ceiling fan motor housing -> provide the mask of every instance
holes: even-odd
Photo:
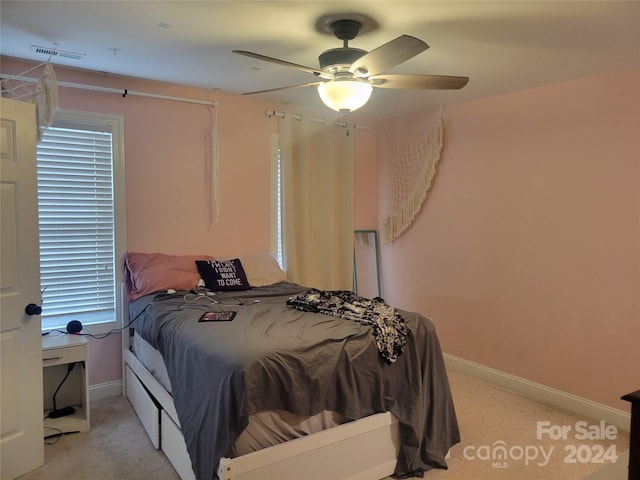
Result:
[[[365,50],[348,47],[344,47],[342,48],[338,48],[327,50],[318,56],[320,68],[323,69],[333,66],[349,66],[368,52]]]
[[[359,33],[363,24],[357,20],[347,19],[334,20],[331,24],[331,29],[336,38],[343,40],[344,44],[342,48],[328,49],[318,57],[321,70],[332,66],[335,71],[347,69],[350,65],[368,52],[362,49],[352,48],[348,46],[348,41],[354,39]]]

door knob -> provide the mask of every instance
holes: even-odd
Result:
[[[28,315],[40,315],[42,312],[42,307],[33,303],[29,303],[25,308],[25,313]]]

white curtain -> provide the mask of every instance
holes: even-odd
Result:
[[[322,123],[309,116],[304,116],[299,120],[287,114],[280,121],[280,128],[283,193],[283,235],[286,269],[290,280],[301,285],[327,290],[351,290],[353,286],[353,261],[354,169],[352,136],[347,135],[347,130],[336,126],[331,122]]]

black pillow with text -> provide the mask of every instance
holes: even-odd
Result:
[[[234,259],[230,260],[224,260],[196,261],[197,268],[208,289],[212,291],[232,291],[247,290],[251,288],[246,276],[246,274],[239,259]]]

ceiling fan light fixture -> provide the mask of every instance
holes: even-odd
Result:
[[[367,103],[371,95],[373,88],[371,84],[366,81],[350,79],[352,78],[344,79],[337,78],[323,83],[318,86],[318,92],[321,99],[325,105],[334,110],[343,114],[347,114],[360,108]]]

